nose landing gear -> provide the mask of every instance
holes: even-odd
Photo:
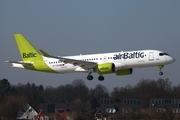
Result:
[[[161,75],[162,77],[163,73],[162,71],[161,71],[164,66],[162,65],[158,66],[158,67],[160,70],[159,75]]]
[[[163,72],[158,72],[160,73],[158,74],[162,76],[163,74]]]

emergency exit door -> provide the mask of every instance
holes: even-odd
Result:
[[[149,52],[149,61],[153,61],[154,59],[154,52]]]

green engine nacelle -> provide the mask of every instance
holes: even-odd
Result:
[[[115,74],[121,76],[124,75],[128,75],[132,74],[133,70],[132,68],[128,69],[118,70],[114,73],[117,73]]]
[[[114,63],[104,63],[102,64],[98,64],[97,68],[97,72],[102,75],[103,74],[107,74],[116,72],[115,71],[115,67]]]

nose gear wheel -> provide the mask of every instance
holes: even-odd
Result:
[[[161,65],[159,66],[158,66],[160,70],[159,75],[163,76],[161,75],[163,75],[162,68],[165,66]]]
[[[163,75],[163,72],[159,72],[159,75]]]

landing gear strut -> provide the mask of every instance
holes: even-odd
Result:
[[[158,66],[160,70],[159,75],[161,75],[162,77],[163,73],[162,71],[161,71],[164,66],[162,65],[160,66]]]
[[[91,75],[92,71],[93,70],[89,70],[89,73],[87,77],[88,80],[93,80],[93,76]]]

